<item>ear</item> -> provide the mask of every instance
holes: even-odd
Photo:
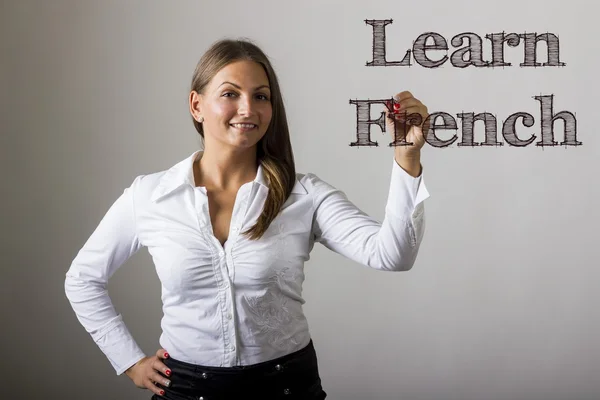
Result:
[[[193,90],[189,94],[189,109],[190,113],[195,120],[201,123],[203,119],[201,103],[202,103],[202,98],[200,94]]]

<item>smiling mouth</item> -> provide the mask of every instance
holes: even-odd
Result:
[[[233,127],[242,130],[250,130],[258,127],[254,124],[231,124],[229,125]]]

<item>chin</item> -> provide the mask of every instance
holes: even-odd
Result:
[[[258,141],[259,140],[254,140],[254,138],[237,138],[228,143],[232,146],[240,148],[250,148],[257,145]]]

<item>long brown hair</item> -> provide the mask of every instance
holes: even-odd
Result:
[[[295,183],[296,173],[287,120],[281,92],[276,74],[266,54],[256,45],[246,39],[223,39],[214,43],[201,58],[196,67],[192,80],[191,89],[201,94],[214,76],[224,67],[233,62],[245,60],[259,63],[264,69],[268,78],[271,93],[272,115],[269,126],[265,134],[257,144],[257,162],[261,165],[269,187],[268,194],[262,212],[255,225],[243,233],[251,240],[260,239],[278,214],[291,192]],[[203,125],[193,118],[195,128],[204,140]]]

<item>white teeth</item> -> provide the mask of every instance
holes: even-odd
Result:
[[[232,126],[239,128],[252,128],[256,126],[253,124],[232,124]]]

